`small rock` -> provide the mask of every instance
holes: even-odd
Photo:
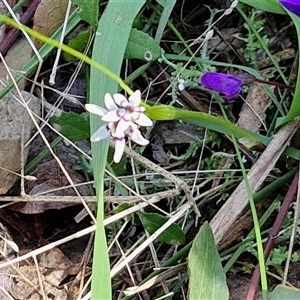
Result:
[[[0,136],[0,167],[5,168],[0,170],[0,195],[5,194],[14,184],[17,179],[17,176],[11,172],[19,173],[21,169],[21,142],[23,134],[24,144],[28,141],[35,126],[26,108],[22,104],[22,100],[18,101],[11,92],[0,100],[0,129],[1,127]],[[35,114],[40,115],[40,104],[39,99],[24,91],[23,90],[22,95],[26,104]],[[24,149],[23,158],[25,165],[28,153],[28,149]]]

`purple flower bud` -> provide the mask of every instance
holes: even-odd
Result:
[[[203,86],[208,89],[216,92],[224,94],[227,100],[229,100],[240,93],[242,88],[243,83],[242,80],[234,76],[221,73],[213,72],[206,72],[201,76],[200,81]]]
[[[300,17],[300,1],[298,0],[279,0],[280,4],[285,8],[293,13],[299,17]]]

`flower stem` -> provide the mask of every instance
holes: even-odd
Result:
[[[98,69],[105,74],[118,83],[122,89],[130,95],[134,93],[127,84],[117,75],[106,67],[99,63],[98,63],[87,56],[76,50],[64,44],[58,42],[24,25],[16,23],[15,21],[8,17],[0,14],[0,20],[5,23],[20,30],[24,31],[35,38],[43,42],[60,49],[83,61],[92,66]]]

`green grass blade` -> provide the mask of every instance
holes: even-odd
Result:
[[[167,24],[172,11],[176,3],[176,0],[169,0],[165,1],[157,0],[157,2],[161,4],[164,8],[160,18],[157,30],[155,36],[155,40],[159,43],[161,39],[164,31]]]
[[[293,99],[290,109],[286,117],[279,118],[278,120],[279,120],[277,125],[281,125],[294,119],[295,117],[300,116],[300,68],[298,67],[297,81]],[[290,16],[295,26],[297,31],[298,41],[298,50],[300,46],[300,18],[292,13],[288,11],[287,12]],[[299,50],[298,52],[298,57],[299,55]]]
[[[123,59],[132,24],[135,17],[146,1],[130,1],[110,0],[99,22],[92,55],[93,60],[104,65],[114,73],[119,74]],[[105,140],[100,142],[92,144],[92,150],[96,191],[97,191],[98,206],[97,215],[97,229],[95,239],[93,266],[92,272],[93,276],[91,288],[92,290],[92,299],[112,299],[111,293],[110,268],[103,222],[104,213],[103,208],[103,190],[104,186],[103,179],[109,140]],[[90,80],[90,102],[104,107],[104,96],[106,92],[115,93],[119,90],[117,82],[92,66]],[[91,114],[91,132],[95,132],[102,124],[100,118]]]

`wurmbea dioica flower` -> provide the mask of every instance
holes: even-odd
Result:
[[[300,0],[279,0],[280,4],[290,11],[299,17],[300,17]]]
[[[240,93],[242,88],[243,83],[242,80],[234,76],[216,72],[207,72],[202,75],[200,79],[200,83],[206,88],[210,90],[224,94],[227,100],[229,100]]]
[[[96,142],[111,136],[115,141],[115,145],[114,162],[118,163],[121,159],[125,146],[127,136],[136,143],[142,145],[146,145],[150,142],[143,137],[137,126],[150,126],[154,123],[144,114],[145,108],[140,106],[141,100],[141,93],[137,90],[127,99],[121,94],[115,94],[112,96],[108,93],[105,94],[104,102],[107,109],[106,109],[94,104],[86,104],[86,108],[89,112],[100,116],[103,121],[108,122],[101,126],[96,132],[92,134],[91,139],[92,142]]]

